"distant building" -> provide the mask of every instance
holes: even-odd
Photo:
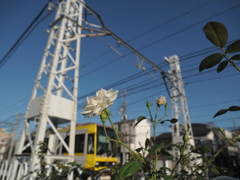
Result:
[[[8,150],[11,140],[12,134],[6,132],[6,129],[0,129],[0,162],[6,159],[7,159],[8,154]]]
[[[124,120],[120,122],[114,123],[115,128],[118,130],[119,135],[124,142],[133,150],[145,145],[146,138],[149,138],[150,140],[151,134],[151,125],[148,121],[147,119],[142,120],[138,125],[134,127],[137,121],[136,119],[132,120]],[[124,163],[129,161],[131,155],[127,149],[119,145],[118,152],[120,155],[120,163]]]
[[[195,145],[196,147],[200,147],[204,145],[209,146],[212,151],[213,152],[207,154],[207,156],[211,157],[219,150],[226,145],[227,141],[223,139],[221,134],[219,130],[216,128],[210,125],[206,124],[192,124],[192,128],[194,137]],[[231,145],[228,145],[217,157],[214,162],[218,166],[227,168],[234,171],[238,172],[240,168],[240,151],[235,147]],[[172,134],[171,132],[163,133],[156,137],[157,142],[164,142],[166,148],[168,145],[172,144]],[[170,169],[172,165],[170,161],[161,157],[159,160],[159,167],[165,166],[166,167],[170,167]],[[232,137],[232,133],[227,131],[225,131],[226,136],[230,138]],[[212,174],[208,174],[207,176],[213,176]]]

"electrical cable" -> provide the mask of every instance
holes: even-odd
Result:
[[[48,5],[48,3],[52,1],[53,0],[49,0],[49,1],[42,9],[30,24],[22,34],[17,40],[14,44],[4,56],[0,61],[0,70],[4,65],[7,62],[11,56],[22,43],[26,38],[24,38],[29,31],[31,35],[32,30],[31,32],[30,30],[37,21],[41,16],[46,9],[47,9]],[[34,29],[37,27],[35,26],[33,29]]]
[[[172,37],[180,33],[190,29],[206,21],[223,14],[228,12],[240,6],[240,4],[236,5],[212,16],[198,22],[193,24],[193,25],[187,27],[173,33],[169,35],[155,41],[142,47],[137,49],[137,51],[139,51],[149,47],[155,44]],[[116,62],[124,57],[126,57],[132,54],[134,52],[130,52],[122,56],[117,58],[98,67],[93,70],[92,70],[85,74],[80,76],[81,78],[92,73],[97,71],[110,65],[115,62]]]
[[[192,9],[187,12],[173,18],[159,25],[144,32],[128,40],[127,42],[129,42],[141,37],[154,31],[155,30],[160,28],[177,20],[178,19],[179,19],[187,15],[188,15],[193,12],[207,5],[208,5],[214,1],[216,0],[211,0],[213,1],[209,1],[199,6]]]

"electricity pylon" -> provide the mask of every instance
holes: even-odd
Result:
[[[184,86],[184,83],[182,78],[180,65],[178,55],[174,55],[169,57],[170,58],[164,57],[165,61],[169,63],[170,67],[169,73],[173,74],[173,76],[171,76],[171,82],[170,93],[172,112],[172,117],[178,119],[178,122],[172,125],[171,129],[172,131],[172,139],[174,144],[180,142],[182,142],[182,137],[186,132],[190,139],[190,145],[194,147],[195,147],[195,145],[190,116],[188,108]],[[175,147],[173,147],[173,153],[175,157],[178,157],[179,153],[178,155],[179,150]],[[188,145],[188,151],[190,147]]]
[[[55,159],[61,159],[69,161],[73,161],[74,156],[76,116],[77,108],[78,84],[80,57],[80,48],[81,38],[88,36],[82,33],[82,26],[83,7],[81,1],[74,0],[58,1],[58,7],[56,7],[52,4],[49,5],[50,8],[56,8],[57,10],[55,18],[48,31],[49,37],[43,55],[40,67],[35,82],[30,100],[26,112],[23,129],[15,151],[16,158],[20,158],[26,148],[30,146],[31,152],[30,170],[34,170],[39,164],[38,154],[40,142],[44,142],[47,128],[51,129],[53,136],[49,136],[49,142],[58,142],[51,139],[58,139],[68,152],[68,156],[56,156],[56,149],[54,149],[55,145],[53,143],[49,143],[49,147],[52,151],[51,155],[45,156],[49,163],[50,162]],[[58,126],[64,123],[69,123],[69,143],[66,143],[58,131]],[[32,133],[29,128],[31,122],[35,121],[37,125],[36,132]]]

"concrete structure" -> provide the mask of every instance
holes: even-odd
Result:
[[[147,119],[143,120],[135,127],[134,126],[137,121],[136,119],[132,120],[124,120],[120,122],[114,123],[115,128],[117,129],[121,138],[130,148],[134,150],[141,147],[145,145],[146,138],[149,138],[150,140],[151,134],[151,125],[148,121]],[[121,146],[118,148],[118,152],[120,155],[120,163],[124,163],[129,161],[131,155],[127,149]]]
[[[11,137],[12,139],[12,134],[6,132],[6,129],[0,129],[0,161],[7,159],[8,153],[8,148],[10,147]]]

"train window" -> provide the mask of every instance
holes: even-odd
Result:
[[[77,136],[76,134],[75,145],[75,153],[83,153],[84,151],[84,146],[85,134],[78,134]]]
[[[106,154],[107,156],[111,156],[115,155],[116,151],[116,147],[115,143],[107,139],[106,138],[103,127],[99,126],[98,125],[97,140],[97,155],[101,155]],[[113,130],[110,128],[106,128],[107,133],[110,138],[115,139],[115,135]]]
[[[94,152],[94,134],[88,134],[88,144],[87,153],[89,154],[93,154]]]
[[[83,153],[84,151],[84,146],[85,134],[78,134],[77,136],[76,134],[75,141],[75,153]],[[64,139],[66,143],[68,146],[69,144],[69,136],[68,136]],[[63,151],[61,152],[66,153],[67,153],[67,151],[63,145]]]

